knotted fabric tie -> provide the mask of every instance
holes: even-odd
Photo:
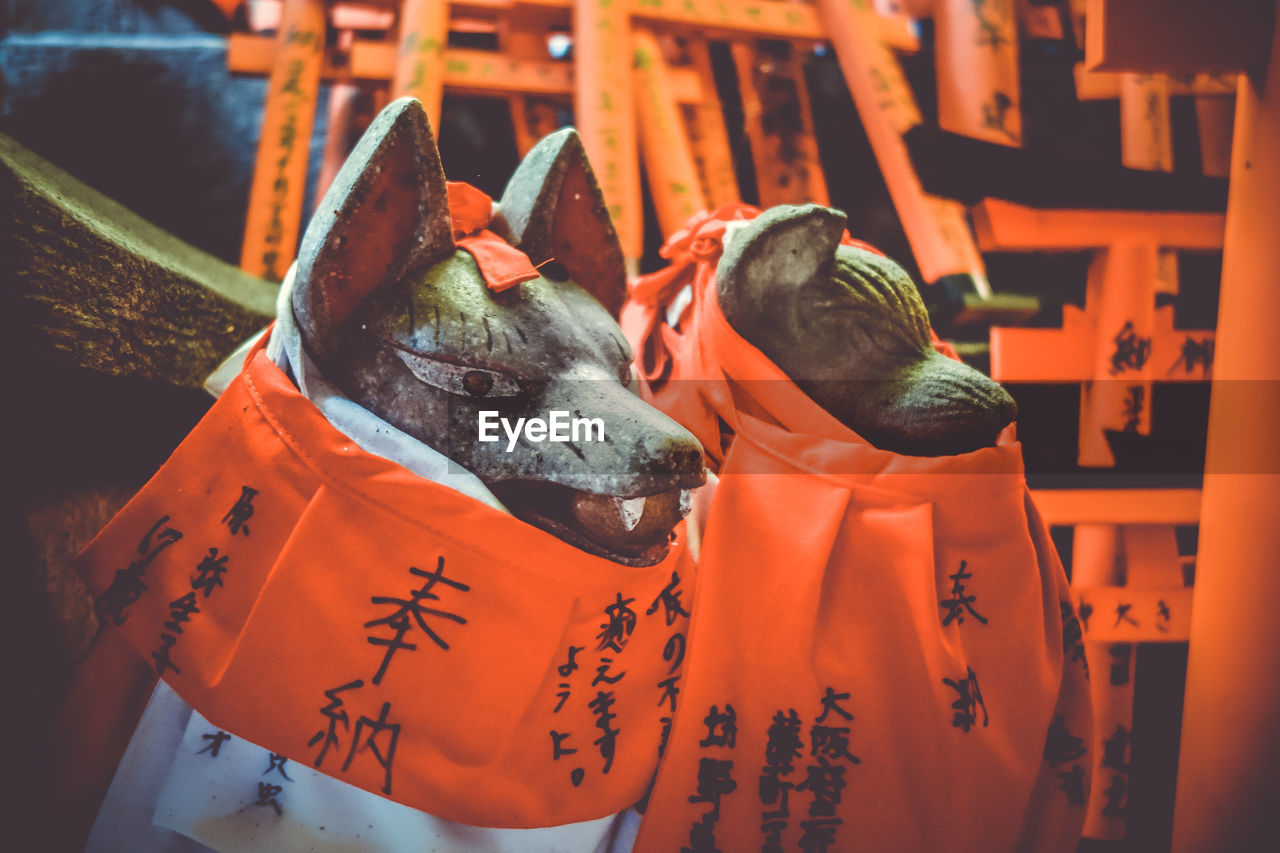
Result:
[[[447,182],[447,189],[456,245],[473,256],[489,289],[495,292],[502,292],[518,284],[538,277],[539,273],[525,254],[488,229],[490,223],[493,203],[491,197],[465,182]]]

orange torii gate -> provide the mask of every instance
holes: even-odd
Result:
[[[1090,271],[1085,307],[1064,306],[1062,329],[991,328],[991,373],[999,382],[1082,383],[1079,464],[1086,467],[1110,467],[1115,461],[1105,437],[1105,429],[1149,432],[1151,382],[1207,381],[1211,376],[1214,332],[1175,330],[1172,306],[1155,307],[1159,249],[1214,251],[1221,248],[1224,223],[1222,214],[1166,212],[1039,210],[989,198],[971,211],[978,239],[983,250],[1016,252],[1098,250]]]
[[[1098,839],[1117,839],[1125,836],[1132,753],[1136,644],[1188,642],[1192,609],[1192,593],[1174,535],[1175,525],[1195,524],[1199,517],[1200,491],[1189,489],[1082,489],[1078,490],[1032,490],[1033,499],[1048,525],[1073,525],[1072,586],[1078,600],[1077,613],[1094,702],[1094,738],[1088,749],[1093,768],[1093,792],[1088,804],[1083,836]]]
[[[720,164],[733,162],[710,105],[698,116],[679,123],[659,101],[670,101],[668,89],[653,60],[665,51],[642,34],[639,45],[632,41],[634,30],[651,29],[659,38],[663,32],[692,33],[691,65],[708,95],[714,93],[704,41],[708,38],[746,39],[764,38],[813,43],[827,38],[816,8],[810,4],[772,0],[732,3],[721,0],[573,0],[575,44],[577,125],[600,180],[627,257],[635,263],[643,251],[637,140],[651,154],[644,159],[663,231],[669,235],[688,215],[728,196],[729,183]],[[810,127],[801,128],[805,180],[784,199],[769,195],[781,167],[796,173],[795,165],[780,167],[767,155],[771,147],[763,132],[752,124],[757,115],[748,117],[747,128],[761,181],[761,201],[769,205],[780,201],[827,200]],[[909,21],[901,16],[877,17],[868,20],[877,40],[914,49],[915,38]],[[750,49],[740,43],[734,52],[740,68],[750,65]],[[637,96],[646,118],[637,124],[634,109]],[[749,112],[752,90],[740,79]],[[639,79],[630,74],[639,49]],[[539,5],[560,5],[561,0],[538,0]],[[697,185],[690,180],[695,171],[700,176]],[[801,84],[796,97],[806,98]]]
[[[234,72],[271,75],[247,216],[241,266],[253,274],[279,280],[293,257],[304,213],[302,209],[307,171],[307,152],[321,80],[336,84],[330,107],[331,126],[321,190],[346,155],[346,142],[356,135],[348,125],[354,120],[353,96],[357,86],[387,86],[376,100],[410,94],[424,101],[430,116],[437,121],[444,90],[509,98],[521,154],[554,125],[539,108],[548,100],[568,103],[575,89],[571,63],[553,60],[546,51],[546,34],[556,28],[568,29],[570,2],[485,2],[453,3],[431,0],[327,3],[323,0],[283,0],[279,3],[259,2],[252,7],[255,27],[276,30],[276,34],[233,33],[228,42],[228,68]],[[693,69],[672,69],[670,76],[672,96],[682,105],[702,102],[703,82]],[[448,47],[448,35],[451,28],[496,34],[502,49],[497,51]],[[353,37],[354,32],[383,31],[389,37],[377,40]],[[330,30],[339,33],[332,48],[325,48]]]
[[[1214,332],[1175,330],[1172,305],[1156,307],[1161,255],[1173,249],[1213,250],[1221,246],[1225,219],[1217,214],[1034,210],[989,198],[972,211],[980,246],[989,251],[1097,249],[1089,274],[1085,307],[1064,306],[1062,329],[991,328],[991,375],[1002,382],[1081,382],[1079,465],[1106,467],[1115,463],[1105,435],[1108,428],[1149,434],[1152,385],[1158,381],[1206,381],[1212,373]],[[1124,838],[1134,705],[1134,643],[1185,642],[1189,634],[1192,590],[1185,583],[1173,525],[1197,522],[1199,501],[1189,501],[1175,519],[1138,515],[1120,505],[1149,502],[1153,498],[1118,492],[1092,495],[1093,513],[1075,522],[1071,582],[1077,594],[1095,705],[1094,786],[1084,832],[1090,838]]]
[[[473,0],[469,2],[352,0],[329,4],[332,28],[344,31],[335,49],[313,62],[309,73],[338,85],[330,110],[336,131],[353,111],[348,101],[358,83],[390,81],[391,95],[414,94],[436,115],[443,89],[510,98],[518,149],[522,151],[555,126],[554,105],[572,95],[578,126],[590,153],[628,257],[639,258],[643,244],[639,200],[640,135],[666,134],[659,150],[676,154],[650,163],[650,170],[661,176],[677,166],[684,171],[677,180],[653,180],[650,187],[666,233],[693,211],[740,198],[709,59],[708,38],[730,38],[741,75],[739,87],[747,108],[746,128],[756,163],[762,204],[827,200],[797,50],[782,63],[759,63],[762,48],[749,42],[761,37],[807,47],[823,40],[822,22],[814,5],[773,0],[739,4],[702,0],[635,0],[629,4],[610,0]],[[288,60],[280,51],[287,13],[298,0],[255,3],[257,27],[277,27],[277,35],[233,34],[227,63],[234,72],[265,73]],[[799,106],[800,126],[784,131],[765,125],[759,89],[780,79],[788,83]],[[899,50],[916,49],[914,29],[905,16],[875,16],[871,19],[878,41]],[[455,28],[496,33],[498,52],[448,47],[448,31]],[[574,63],[555,62],[546,54],[547,33],[573,31]],[[257,246],[264,239],[256,221],[246,231],[246,264],[257,256],[259,274],[269,274]],[[271,208],[273,221],[301,217],[301,197]],[[352,30],[394,30],[397,35],[380,40],[349,37]],[[340,142],[330,140],[326,178],[344,155]],[[279,155],[277,145],[260,152],[260,167]],[[251,212],[264,208],[261,193],[250,202]],[[304,151],[292,160],[305,176]],[[270,236],[285,245],[296,233]],[[635,108],[645,110],[646,121],[636,123]],[[268,115],[274,115],[273,91],[268,96]],[[642,31],[639,48],[630,35]],[[690,181],[689,157],[698,181]]]

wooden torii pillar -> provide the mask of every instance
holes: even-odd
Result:
[[[307,173],[308,154],[322,69],[327,23],[326,0],[284,0],[278,31],[249,201],[240,266],[249,273],[279,281],[293,259],[298,239]]]
[[[1213,384],[1211,395],[1197,565],[1173,832],[1173,852],[1271,849],[1280,833],[1280,726],[1280,680],[1280,642],[1274,613],[1280,590],[1276,550],[1280,519],[1280,367],[1270,345],[1280,316],[1280,292],[1273,273],[1280,261],[1276,199],[1280,197],[1280,10],[1274,2],[1227,0],[1214,4],[1089,0],[1086,28],[1086,67],[1090,70],[1175,74],[1240,73],[1233,140]]]
[[[1280,835],[1280,678],[1280,635],[1275,614],[1280,597],[1280,438],[1280,363],[1272,345],[1280,318],[1280,292],[1274,272],[1280,267],[1278,200],[1280,196],[1280,12],[1277,8],[1267,62],[1241,77],[1238,91],[1219,312],[1215,379],[1211,397],[1200,529],[1196,605],[1192,620],[1172,849],[1177,853],[1217,849],[1267,849]]]

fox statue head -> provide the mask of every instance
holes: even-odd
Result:
[[[503,241],[526,255],[539,274],[512,286],[491,287],[474,254],[459,248],[441,160],[424,111],[417,100],[403,99],[386,106],[360,140],[322,201],[303,238],[291,300],[304,345],[327,380],[358,404],[477,475],[516,516],[590,553],[628,565],[650,565],[661,560],[687,507],[687,490],[704,482],[700,446],[691,434],[641,400],[630,387],[632,352],[608,309],[620,305],[626,283],[622,252],[577,132],[566,128],[540,142],[521,163],[500,200],[487,214],[490,246]],[[510,423],[545,421],[556,412],[591,426],[567,440],[548,441],[544,431],[511,432]],[[509,434],[481,442],[482,418],[505,424]]]
[[[726,319],[736,332],[763,352],[821,407],[877,447],[906,455],[931,456],[959,454],[994,445],[1001,432],[1016,416],[1015,402],[1001,386],[971,367],[941,354],[932,346],[928,314],[913,281],[896,262],[871,252],[841,244],[846,218],[842,212],[817,205],[773,207],[742,225],[729,241],[716,271],[717,297]]]

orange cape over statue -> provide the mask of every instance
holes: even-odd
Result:
[[[720,475],[704,532],[680,705],[637,842],[636,851],[847,850],[1074,850],[1091,781],[1086,754],[1092,723],[1083,645],[1062,567],[1025,488],[1020,449],[1007,432],[997,446],[947,458],[908,457],[877,449],[825,412],[727,323],[717,302],[714,275],[726,222],[753,217],[755,210],[739,205],[696,218],[664,250],[674,266],[636,282],[622,319],[655,403],[701,439]],[[664,309],[686,284],[693,296],[676,329],[664,322]]]
[[[695,572],[683,546],[683,524],[668,559],[650,568],[631,568],[587,554],[536,528],[362,450],[327,421],[258,346],[240,375],[149,483],[93,542],[77,561],[98,601],[98,612],[188,703],[222,729],[352,784],[447,819],[478,826],[517,827],[559,825],[617,814],[641,798],[653,780],[660,742],[671,719]]]

